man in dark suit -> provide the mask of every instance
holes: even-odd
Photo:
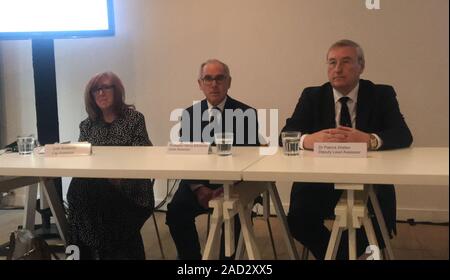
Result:
[[[358,142],[367,143],[370,150],[383,150],[409,147],[412,142],[412,135],[400,111],[393,87],[385,85],[376,85],[370,81],[359,79],[365,67],[365,62],[362,48],[355,42],[348,40],[341,40],[332,45],[327,53],[328,74],[329,82],[321,86],[306,88],[303,92],[292,116],[286,120],[286,124],[282,131],[300,131],[302,135],[299,146],[304,149],[313,149],[315,142]],[[295,182],[292,187],[288,223],[293,236],[311,251],[317,259],[324,259],[331,232],[324,226],[324,219],[333,216],[335,207],[341,195],[342,191],[335,190],[333,184],[319,183],[303,183]],[[379,185],[374,187],[390,234],[395,233],[396,225],[396,206],[394,185]],[[367,239],[363,231],[359,230],[357,234],[358,246],[358,254],[362,255],[367,245]],[[341,242],[337,258],[343,258],[348,256],[346,242]],[[378,225],[374,223],[377,236],[381,236]],[[385,244],[379,239],[381,246]],[[372,211],[370,204],[368,209]],[[347,238],[345,233],[343,240]]]
[[[226,94],[231,85],[231,78],[228,66],[221,61],[213,59],[207,61],[201,65],[198,83],[206,98],[200,102],[186,109],[182,116],[180,136],[182,141],[209,142],[214,145],[214,133],[221,132],[234,132],[234,146],[259,146],[258,135],[258,130],[256,110],[247,105],[236,100]],[[200,245],[195,224],[195,217],[208,211],[208,201],[222,194],[223,190],[221,185],[210,184],[207,180],[182,180],[177,191],[168,207],[166,222],[176,246],[179,259],[185,260],[192,259],[201,259]],[[238,234],[240,228],[237,222],[235,228]]]

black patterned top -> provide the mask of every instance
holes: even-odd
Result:
[[[68,220],[70,224],[69,243],[86,247],[96,251],[103,258],[145,258],[140,230],[143,225],[154,209],[154,197],[151,179],[124,179],[120,180],[73,178],[67,195],[69,206]],[[144,116],[139,111],[128,109],[111,123],[106,123],[101,120],[92,121],[88,118],[80,122],[80,134],[79,141],[88,141],[94,146],[148,146],[152,145],[147,133]]]
[[[116,119],[111,123],[106,123],[101,120],[92,121],[91,119],[87,118],[80,123],[80,133],[79,142],[88,141],[94,146],[152,146],[147,133],[144,116],[140,112],[131,109],[127,109],[122,116]]]

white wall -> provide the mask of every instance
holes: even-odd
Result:
[[[199,64],[209,58],[219,58],[229,64],[233,78],[230,95],[257,108],[279,108],[279,129],[292,112],[302,89],[307,86],[323,84],[326,80],[325,53],[330,44],[341,38],[350,38],[360,43],[365,50],[367,65],[362,78],[393,85],[397,91],[401,109],[413,133],[415,146],[448,146],[448,92],[449,58],[448,29],[448,0],[381,0],[381,10],[367,10],[364,0],[237,0],[220,1],[200,0],[115,0],[117,33],[115,37],[74,40],[56,40],[55,47],[61,140],[76,140],[78,136],[78,124],[85,116],[82,94],[86,81],[96,72],[112,70],[121,76],[127,89],[127,101],[134,104],[145,115],[150,136],[154,144],[163,145],[168,142],[171,125],[169,114],[175,108],[183,108],[203,97],[197,87],[196,80]],[[26,41],[0,42],[0,133],[2,143],[11,142],[19,133],[36,131],[33,95],[30,42]],[[448,186],[423,189],[419,186],[398,186],[399,217],[439,221],[448,220]],[[285,205],[289,202],[290,183],[280,183],[280,191]],[[159,189],[156,196],[162,196],[163,190]]]

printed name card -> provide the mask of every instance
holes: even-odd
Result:
[[[314,156],[319,157],[334,157],[338,158],[342,157],[359,158],[363,158],[367,157],[367,143],[314,143]]]
[[[201,155],[205,155],[209,154],[211,149],[211,145],[210,143],[198,142],[186,142],[172,143],[168,142],[167,153],[170,154],[186,154]]]
[[[71,156],[82,156],[91,155],[92,153],[92,148],[91,143],[79,143],[57,144],[59,143],[53,144],[49,144],[45,145],[45,156],[48,157]]]

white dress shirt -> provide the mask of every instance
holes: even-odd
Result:
[[[207,101],[208,111],[210,117],[211,119],[212,114],[212,110],[213,108],[217,108],[222,112],[224,111],[224,107],[227,100],[227,96],[225,96],[224,100],[216,106],[214,106]]]
[[[227,96],[225,96],[224,100],[216,106],[214,106],[207,101],[209,117],[210,122],[211,121],[211,117],[213,116],[212,112],[213,108],[217,108],[222,112],[224,112],[224,107],[227,100]],[[199,188],[203,186],[204,185],[198,184],[193,184],[195,185],[190,185],[190,187],[193,192],[197,190]]]
[[[354,89],[350,91],[347,95],[344,95],[334,88],[333,87],[333,92],[335,104],[335,118],[336,124],[339,124],[340,116],[342,105],[338,100],[342,97],[346,96],[350,99],[347,102],[347,107],[348,107],[352,125],[352,129],[356,127],[356,117],[357,101],[359,89],[359,82]],[[382,146],[382,141],[380,137],[376,134],[372,134],[377,138],[378,142],[377,147],[374,149],[378,149]],[[300,149],[304,149],[303,143],[306,136],[310,134],[305,134],[301,136],[300,143]]]

